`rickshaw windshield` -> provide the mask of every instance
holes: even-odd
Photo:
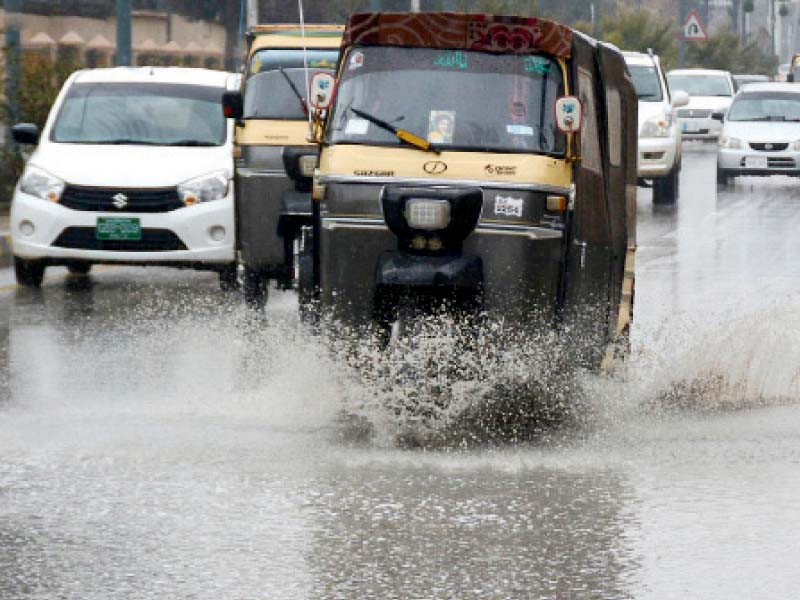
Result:
[[[566,140],[556,127],[554,104],[565,91],[561,68],[555,60],[545,55],[502,55],[469,51],[447,51],[423,48],[385,47],[353,47],[345,59],[341,73],[336,103],[327,128],[327,142],[331,144],[353,144],[395,146],[403,143],[391,128],[400,128],[427,140],[436,148],[467,151],[540,153],[559,156],[564,154]]]

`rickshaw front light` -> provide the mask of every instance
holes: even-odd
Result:
[[[405,213],[406,220],[410,228],[430,231],[444,229],[450,224],[450,203],[445,200],[433,200],[417,198],[411,198],[406,202]]]
[[[568,201],[565,196],[549,195],[546,199],[546,203],[547,211],[552,212],[566,212],[568,205]]]
[[[304,155],[299,157],[298,162],[298,170],[303,177],[312,178],[317,165],[318,159],[316,155]]]
[[[312,199],[315,201],[321,201],[324,199],[326,192],[326,185],[320,182],[314,177],[312,188]]]

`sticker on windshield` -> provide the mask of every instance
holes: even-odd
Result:
[[[428,141],[432,143],[452,143],[455,120],[455,111],[431,110],[429,119]]]
[[[368,131],[369,125],[369,121],[365,119],[357,118],[352,118],[347,121],[345,129],[345,135],[366,135]]]
[[[506,126],[506,128],[508,133],[514,135],[518,135],[533,136],[533,127],[524,125],[514,124],[510,124]]]
[[[360,68],[364,65],[364,56],[363,52],[357,51],[351,55],[349,62],[349,70],[354,70]]]
[[[464,70],[468,69],[468,62],[466,53],[459,51],[448,51],[441,54],[435,59],[434,64],[435,66],[443,68],[454,68]]]
[[[335,68],[335,63],[323,58],[324,59],[312,59],[308,61],[309,68],[327,69],[331,69]]]
[[[548,59],[536,56],[528,56],[523,58],[523,70],[527,73],[539,74],[540,75],[545,75],[549,73],[553,63]]]
[[[503,196],[497,195],[495,199],[494,211],[495,215],[511,216],[522,217],[523,211],[523,206],[524,202],[523,198],[517,198],[510,196]]]
[[[257,54],[253,59],[251,63],[251,72],[252,74],[256,74],[260,72],[262,67],[262,63],[260,58]]]

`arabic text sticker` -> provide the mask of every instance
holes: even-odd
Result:
[[[503,196],[497,195],[495,199],[494,211],[496,215],[513,216],[522,217],[524,200],[521,198],[517,198],[510,196]]]
[[[510,124],[506,126],[507,133],[514,135],[519,135],[532,136],[534,131],[533,127],[525,125],[515,124]]]
[[[368,131],[369,125],[369,121],[365,119],[357,118],[352,118],[347,121],[345,129],[345,135],[366,135]]]
[[[429,119],[428,141],[432,143],[452,143],[455,120],[455,111],[431,110]]]
[[[466,53],[459,51],[448,51],[441,54],[435,59],[434,64],[435,66],[443,68],[455,68],[465,70],[468,68],[468,62]]]
[[[552,64],[549,59],[536,56],[527,56],[523,58],[523,69],[526,73],[530,73],[542,75],[548,74],[552,66]]]
[[[354,70],[359,68],[364,65],[364,56],[363,52],[357,51],[351,55],[349,62],[349,70]]]

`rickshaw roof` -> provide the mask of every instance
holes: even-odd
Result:
[[[265,49],[295,49],[303,47],[302,29],[299,24],[264,24],[252,27],[248,33],[252,40],[250,53]],[[344,27],[340,25],[328,24],[305,24],[305,46],[311,49],[339,49],[341,42],[341,38]]]
[[[346,24],[343,37],[343,45],[418,47],[455,50],[470,50],[499,53],[522,54],[546,53],[566,60],[571,56],[573,32],[570,28],[546,19],[527,17],[455,13],[361,13],[352,15]]]

